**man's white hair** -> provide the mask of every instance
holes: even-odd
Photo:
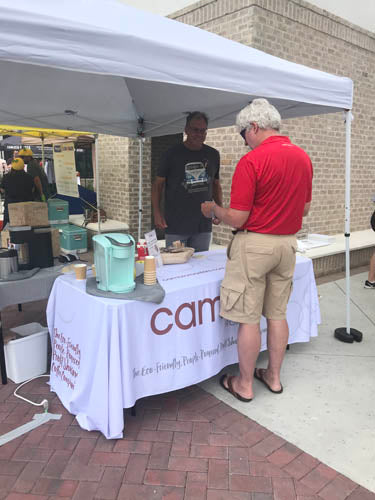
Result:
[[[239,132],[244,129],[249,129],[251,123],[256,123],[260,129],[271,129],[279,131],[281,126],[281,117],[277,109],[264,98],[259,98],[254,100],[239,112],[236,118],[236,125]]]

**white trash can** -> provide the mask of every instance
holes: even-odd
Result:
[[[4,347],[7,375],[14,383],[20,383],[47,372],[47,357],[48,335],[48,328],[43,326],[38,323],[31,323],[13,328],[10,331],[23,337],[8,342]]]

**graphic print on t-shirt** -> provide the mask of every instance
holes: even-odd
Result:
[[[184,181],[183,185],[189,193],[194,193],[204,191],[208,191],[209,180],[208,171],[208,160],[202,160],[204,161],[190,162],[185,164],[185,174]]]

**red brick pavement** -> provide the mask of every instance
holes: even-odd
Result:
[[[24,388],[23,393],[38,402],[48,397],[51,413],[62,413],[62,419],[42,426],[0,448],[0,499],[15,500],[79,499],[136,500],[321,500],[375,500],[375,495],[238,412],[196,386],[171,393],[143,399],[137,403],[137,415],[133,418],[127,410],[125,437],[120,440],[107,440],[98,432],[88,432],[80,429],[75,420],[62,406],[57,398],[49,391],[44,378],[32,382]],[[0,386],[0,435],[28,422],[38,410],[13,396],[14,384]]]

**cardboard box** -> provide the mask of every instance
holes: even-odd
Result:
[[[59,256],[61,252],[60,245],[60,236],[59,229],[57,228],[52,228],[51,226],[51,236],[52,250],[53,256],[54,258]]]
[[[22,202],[20,203],[11,203],[8,205],[10,224],[12,226],[29,226],[33,227],[40,226],[49,226],[48,213],[48,208],[47,203],[41,202]]]
[[[2,232],[1,230],[1,247],[4,248],[8,248],[8,246],[10,242],[10,235],[9,231],[7,231],[3,230]]]

